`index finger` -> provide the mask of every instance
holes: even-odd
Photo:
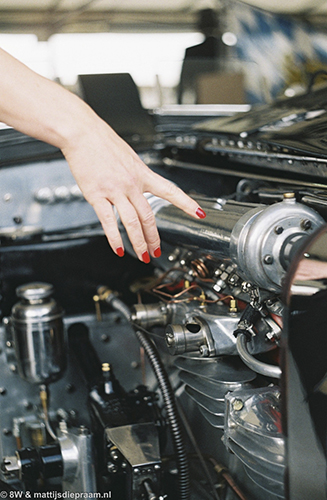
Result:
[[[145,190],[150,192],[153,194],[170,202],[188,214],[193,217],[202,219],[206,217],[206,214],[196,201],[189,196],[181,189],[173,183],[157,174],[151,171],[150,177],[144,182]]]

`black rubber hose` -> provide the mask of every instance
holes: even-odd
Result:
[[[180,493],[179,500],[189,500],[190,496],[190,483],[188,462],[181,424],[173,390],[167,373],[156,348],[145,332],[139,330],[135,330],[136,335],[147,356],[158,382],[166,408],[168,424],[171,431],[173,444],[175,451],[177,464],[179,472],[179,483]],[[131,322],[131,314],[129,308],[119,299],[112,293],[106,300],[113,308],[121,312],[128,321]]]
[[[187,456],[178,412],[175,400],[175,396],[166,371],[156,348],[143,331],[136,330],[135,333],[140,343],[144,349],[155,374],[163,397],[167,414],[168,423],[171,431],[177,462],[179,472],[180,500],[188,500],[190,497],[189,470]]]

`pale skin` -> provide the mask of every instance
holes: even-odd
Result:
[[[1,70],[0,89],[0,121],[26,134],[58,147],[62,151],[85,198],[93,207],[101,223],[110,245],[115,253],[121,257],[125,252],[113,208],[115,206],[138,258],[145,263],[149,262],[149,256],[156,257],[160,256],[160,240],[152,210],[143,194],[149,192],[167,200],[195,218],[204,218],[205,214],[196,202],[168,180],[151,171],[138,156],[113,130],[109,125],[99,118],[85,102],[59,85],[37,74],[0,48],[0,66]]]

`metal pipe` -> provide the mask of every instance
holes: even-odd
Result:
[[[319,227],[324,224],[324,220],[317,212],[296,201],[294,193],[284,193],[283,201],[269,206],[246,203],[236,203],[231,201],[210,199],[200,201],[205,208],[207,215],[204,220],[195,219],[187,215],[179,209],[163,200],[152,195],[147,196],[148,201],[155,215],[156,221],[162,240],[174,246],[183,247],[197,252],[201,254],[210,254],[218,258],[229,259],[236,265],[238,274],[243,278],[264,289],[276,292],[281,290],[283,278],[293,256],[308,236]]]
[[[165,203],[154,203],[153,198],[149,198],[148,200],[155,214],[157,226],[163,241],[175,245],[178,241],[178,245],[198,250],[205,253],[209,252],[217,256],[227,258],[231,252],[229,250],[232,230],[243,214],[249,211],[249,206],[238,205],[235,210],[226,203],[222,209],[217,206],[217,200],[209,200],[205,203],[206,217],[205,221],[192,218],[173,205]]]
[[[268,377],[275,378],[280,378],[282,373],[279,366],[272,365],[262,362],[258,360],[249,353],[247,347],[247,339],[245,334],[240,333],[237,338],[237,342],[236,344],[238,353],[243,362],[251,369],[257,373]]]
[[[236,495],[240,500],[249,500],[249,499],[243,492],[233,478],[229,472],[227,468],[220,464],[212,457],[208,457],[208,459],[213,465],[215,470],[218,475],[218,477],[222,476]]]

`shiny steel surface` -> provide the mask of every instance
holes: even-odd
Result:
[[[92,435],[86,429],[82,427],[78,429],[62,429],[58,438],[64,465],[63,486],[64,491],[89,494],[95,493],[97,489],[95,470],[93,443]]]
[[[201,394],[189,387],[186,387],[186,392],[197,404],[205,409],[210,413],[218,417],[224,418],[224,400],[220,403],[209,398]]]
[[[243,388],[245,383],[234,381],[236,382],[215,382],[208,380],[202,378],[197,375],[194,375],[185,371],[180,371],[179,377],[185,384],[199,393],[215,401],[223,403],[226,392],[226,390],[231,391]]]
[[[145,465],[156,464],[161,461],[160,456],[158,436],[157,430],[154,423],[142,423],[140,424],[121,426],[114,428],[107,428],[106,431],[107,440],[115,445],[132,467],[139,467]]]
[[[209,360],[200,362],[195,359],[190,359],[179,357],[174,364],[180,369],[179,378],[186,385],[185,390],[186,394],[196,403],[200,412],[211,426],[218,429],[224,429],[225,413],[225,394],[235,391],[237,392],[247,386],[248,381],[253,380],[256,376],[253,372],[247,371],[247,367],[241,367],[237,358],[230,363],[224,358],[218,358],[213,365]],[[232,372],[234,373],[233,380],[230,380]],[[212,380],[207,378],[208,375],[213,376]]]
[[[50,295],[53,290],[51,286],[43,283],[30,283],[17,288],[17,294],[23,299],[13,306],[10,320],[15,349],[18,371],[21,377],[29,382],[38,384],[51,382],[61,377],[66,365],[65,338],[63,323],[63,317],[64,311]]]
[[[184,357],[178,357],[175,361],[175,366],[180,369],[193,374],[198,375],[204,379],[216,382],[230,382],[234,383],[236,381],[244,383],[254,380],[256,374],[245,366],[239,359],[227,359],[223,358],[209,359],[190,358]]]
[[[224,429],[224,420],[222,417],[214,415],[202,407],[198,407],[200,412],[209,424],[213,427],[217,429],[222,430]]]
[[[35,282],[36,283],[25,284],[17,287],[16,291],[16,295],[20,298],[25,299],[31,303],[34,301],[39,301],[48,297],[52,295],[54,289],[53,285],[47,283]]]
[[[226,355],[235,355],[238,353],[234,331],[236,330],[241,317],[241,312],[233,313],[229,312],[229,307],[215,304],[209,305],[204,309],[200,307],[195,307],[190,304],[180,303],[182,304],[175,303],[173,307],[169,307],[171,323],[166,326],[166,341],[170,354],[175,355],[179,355],[190,352],[199,353],[204,357],[210,357]],[[253,354],[268,351],[274,346],[266,341],[266,334],[270,331],[270,327],[263,318],[256,325],[258,334],[252,338],[247,347],[249,352]],[[206,347],[206,352],[201,351],[202,346]],[[179,319],[181,323],[175,323]]]
[[[251,355],[248,350],[248,343],[245,334],[239,334],[237,338],[237,347],[238,353],[243,362],[251,369],[256,372],[262,375],[269,377],[276,378],[280,378],[282,373],[280,367],[268,364],[258,360]]]
[[[0,202],[1,210],[0,233],[6,235],[10,239],[15,237],[19,238],[28,236],[28,233],[59,232],[66,230],[73,230],[74,228],[98,224],[98,220],[92,207],[86,202],[71,173],[66,160],[62,159],[47,161],[38,161],[9,168],[0,169]],[[19,215],[22,223],[18,226],[12,220]]]
[[[195,219],[189,216],[171,204],[160,204],[157,197],[148,197],[148,200],[155,214],[158,228],[163,240],[174,245],[178,244],[187,248],[200,250],[202,253],[209,252],[215,255],[224,257],[229,256],[229,248],[231,233],[235,224],[239,219],[241,215],[249,210],[248,206],[237,205],[235,212],[229,207],[228,202],[220,209],[220,204],[215,200],[208,200],[205,207],[207,217],[203,220]]]
[[[240,390],[226,395],[226,413],[224,439],[226,446],[236,455],[246,468],[247,473],[262,490],[274,494],[279,498],[285,498],[284,484],[285,462],[285,444],[281,426],[280,393],[278,387]]]
[[[241,275],[246,279],[265,289],[273,291],[280,291],[285,272],[293,255],[292,248],[297,249],[314,230],[323,225],[324,219],[314,210],[296,202],[295,198],[285,199],[281,202],[268,206],[248,203],[238,204],[208,199],[204,204],[207,216],[202,220],[192,218],[174,206],[160,201],[157,197],[149,196],[148,200],[155,214],[157,225],[163,241],[197,251],[201,254],[209,253],[214,256],[230,259],[236,264]],[[283,228],[281,233],[276,232],[277,225]],[[303,221],[309,221],[307,227],[303,226]]]
[[[294,196],[267,207],[263,210],[253,210],[240,219],[233,230],[231,239],[230,254],[233,260],[238,266],[240,272],[247,279],[268,290],[275,291],[280,290],[283,277],[292,257],[292,250],[286,248],[288,240],[290,246],[296,245],[295,250],[319,227],[324,224],[324,219],[315,211],[297,202]],[[308,228],[303,228],[303,221],[308,221]],[[275,229],[279,228],[280,232]]]

